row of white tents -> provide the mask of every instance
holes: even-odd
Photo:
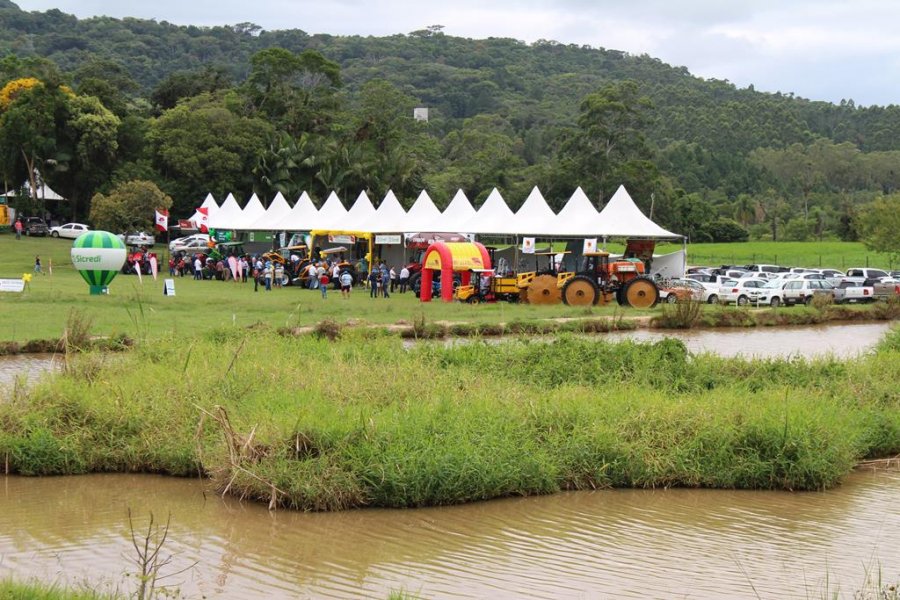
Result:
[[[305,191],[292,207],[279,192],[266,209],[255,194],[241,207],[230,193],[220,207],[210,193],[200,208],[207,208],[209,229],[247,231],[311,231],[385,233],[449,232],[482,235],[513,235],[549,238],[578,237],[623,237],[678,238],[683,236],[665,230],[645,216],[636,205],[624,187],[620,186],[601,212],[597,210],[579,186],[558,214],[552,210],[536,186],[518,210],[513,212],[495,188],[477,211],[462,191],[458,191],[444,211],[439,210],[424,190],[408,211],[404,210],[393,192],[389,191],[376,209],[366,193],[362,191],[348,211],[335,192],[330,194],[322,206],[317,209]]]

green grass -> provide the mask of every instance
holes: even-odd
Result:
[[[697,265],[718,266],[724,264],[773,264],[814,268],[833,268],[844,271],[853,267],[871,267],[897,270],[900,266],[887,255],[870,251],[860,242],[822,241],[824,242],[764,242],[688,244],[688,265]]]
[[[895,330],[876,354],[855,360],[738,360],[703,356],[690,359],[680,341],[613,344],[575,336],[492,345],[475,343],[449,348],[434,343],[403,350],[400,339],[362,330],[343,331],[336,342],[321,336],[284,337],[265,327],[251,332],[230,328],[216,329],[176,346],[176,339],[147,344],[123,354],[84,353],[66,374],[22,392],[0,405],[0,454],[14,472],[31,475],[95,472],[158,472],[185,476],[202,472],[221,490],[260,501],[303,510],[334,510],[367,506],[400,507],[451,504],[512,495],[546,494],[568,489],[675,486],[765,489],[819,489],[835,485],[860,459],[900,453],[900,331]]]
[[[252,283],[243,284],[176,278],[176,296],[162,296],[162,283],[145,276],[141,285],[135,275],[120,275],[111,283],[109,296],[90,296],[87,286],[68,261],[71,240],[23,237],[19,242],[11,235],[0,235],[0,277],[20,278],[24,272],[31,272],[35,254],[40,254],[46,271],[52,258],[53,275],[35,276],[28,290],[22,294],[0,293],[0,341],[24,341],[36,339],[56,339],[61,337],[72,309],[91,321],[94,335],[127,335],[133,338],[185,337],[215,328],[233,326],[241,327],[259,323],[274,327],[312,326],[327,319],[340,323],[409,324],[423,317],[428,321],[469,322],[479,324],[571,317],[655,314],[655,310],[641,311],[610,306],[587,309],[562,305],[538,306],[501,303],[474,306],[458,303],[446,304],[439,301],[421,303],[410,293],[372,300],[365,289],[356,289],[348,301],[330,289],[327,301],[323,301],[319,292],[288,287],[270,292],[254,292]]]
[[[100,593],[89,590],[81,590],[37,582],[22,583],[6,579],[0,581],[0,599],[7,600],[112,600],[120,596]]]

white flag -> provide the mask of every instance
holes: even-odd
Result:
[[[155,217],[156,227],[162,232],[166,232],[168,229],[168,211],[165,209],[155,211]]]
[[[534,254],[535,250],[535,237],[525,237],[522,241],[522,254]]]
[[[596,252],[597,246],[597,238],[585,238],[583,246],[583,254],[591,253]]]

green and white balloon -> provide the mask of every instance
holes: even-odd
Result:
[[[123,241],[113,234],[105,231],[89,231],[79,236],[74,242],[71,252],[71,258],[73,265],[90,287],[90,294],[95,295],[105,293],[109,285],[125,263],[127,252]]]

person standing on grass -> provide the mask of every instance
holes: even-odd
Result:
[[[389,294],[388,290],[390,283],[390,274],[386,263],[382,262],[381,266],[381,270],[382,292],[384,298],[389,298]]]
[[[348,271],[344,271],[340,276],[339,282],[340,281],[342,297],[349,300],[352,285],[353,281],[353,277]]]
[[[396,271],[394,267],[390,267],[389,273],[390,281],[390,293],[394,293],[396,285],[398,276]]]
[[[23,224],[21,218],[20,218],[16,220],[14,227],[16,236],[16,240],[20,240],[21,239],[21,235],[23,231]]]
[[[276,288],[281,288],[283,280],[284,274],[284,268],[282,263],[276,263],[274,269],[274,274],[275,278],[274,283]]]
[[[272,291],[272,283],[274,272],[271,261],[267,261],[265,265],[264,269],[265,291]]]
[[[35,273],[39,273],[43,274],[41,266],[41,260],[39,256],[35,257],[34,271]]]
[[[194,275],[194,280],[202,280],[202,262],[199,255],[200,254],[196,255],[193,263]]]
[[[373,268],[371,272],[369,273],[368,278],[370,289],[370,298],[375,298],[377,295],[378,285],[378,281],[380,272],[377,268]]]
[[[330,281],[328,274],[328,272],[322,269],[318,276],[319,278],[319,285],[321,292],[322,299],[325,300],[327,297],[327,291],[328,285]]]
[[[405,266],[403,266],[400,272],[399,277],[399,292],[402,294],[406,292],[408,282],[410,274],[409,269]]]

